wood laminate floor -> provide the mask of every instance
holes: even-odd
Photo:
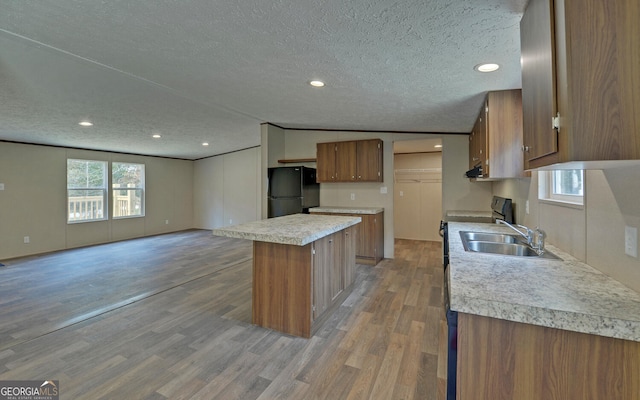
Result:
[[[385,259],[375,267],[359,265],[353,293],[311,339],[302,339],[251,325],[251,241],[214,237],[207,231],[194,230],[6,261],[0,269],[0,380],[59,380],[60,399],[444,399],[446,361],[444,351],[445,326],[441,292],[443,284],[440,242],[396,240],[394,260]]]

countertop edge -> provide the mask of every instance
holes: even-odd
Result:
[[[272,243],[301,246],[304,246],[321,238],[340,231],[357,224],[363,220],[359,217],[343,216],[333,218],[334,222],[327,224],[323,224],[321,228],[315,229],[309,228],[302,234],[296,234],[295,229],[288,229],[293,226],[289,221],[296,220],[304,221],[305,217],[296,217],[296,219],[280,219],[276,218],[256,221],[249,223],[226,227],[213,229],[212,235],[235,238]],[[260,232],[259,229],[263,229],[268,226],[272,225],[274,229],[266,233]],[[277,232],[277,227],[284,227],[288,231],[285,233],[281,232]],[[335,222],[335,218],[339,218],[340,222]],[[286,221],[283,226],[282,221]],[[305,226],[309,224],[304,223]]]
[[[318,207],[310,208],[309,211],[311,213],[324,213],[347,214],[354,214],[373,215],[378,214],[384,212],[384,208],[380,207],[341,207],[338,206],[334,207]]]
[[[640,342],[640,324],[635,321],[627,321],[619,319],[587,314],[522,305],[483,300],[475,298],[463,298],[463,305],[456,308],[457,312],[470,314],[551,328],[620,339]]]

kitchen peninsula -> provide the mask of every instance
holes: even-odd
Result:
[[[309,338],[351,292],[355,275],[355,244],[356,236],[354,226],[362,222],[360,217],[295,214],[237,225],[213,230],[214,235],[253,240],[252,323],[289,334]]]

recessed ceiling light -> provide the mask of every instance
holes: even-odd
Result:
[[[152,137],[158,139],[156,138],[161,138],[161,135],[159,134],[153,134]]]
[[[79,125],[86,127],[94,126],[93,125],[93,123],[89,121],[83,121],[79,122]]]
[[[483,72],[492,72],[497,70],[501,67],[497,64],[493,63],[487,63],[485,64],[480,64],[475,66],[474,68],[476,71]]]
[[[209,146],[209,143],[208,142],[204,142],[203,141],[202,146]]]
[[[321,87],[325,86],[325,83],[321,81],[317,80],[313,80],[309,82],[310,85],[314,87]]]

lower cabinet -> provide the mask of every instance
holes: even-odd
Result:
[[[640,399],[640,342],[636,342],[533,325],[468,314],[458,313],[457,374],[457,398],[461,400],[504,399],[533,400],[571,400],[598,399],[635,400]]]
[[[370,265],[376,265],[384,258],[384,211],[377,214],[355,214],[352,216],[360,216],[362,220],[361,224],[357,225],[356,258],[359,263]]]
[[[257,325],[296,336],[309,337],[322,325],[351,292],[355,278],[355,227],[349,227],[303,246],[254,241],[252,300],[252,322]]]
[[[338,302],[346,292],[347,296],[355,277],[355,240],[354,227],[350,227],[317,240],[313,244],[313,255],[312,268],[313,272],[312,293],[312,312],[314,320],[318,319]]]
[[[361,217],[361,223],[354,226],[355,244],[355,255],[357,263],[368,265],[377,265],[384,257],[384,211],[374,214],[347,213],[335,212],[333,213],[329,212],[313,213],[319,215],[327,215],[346,216]]]

